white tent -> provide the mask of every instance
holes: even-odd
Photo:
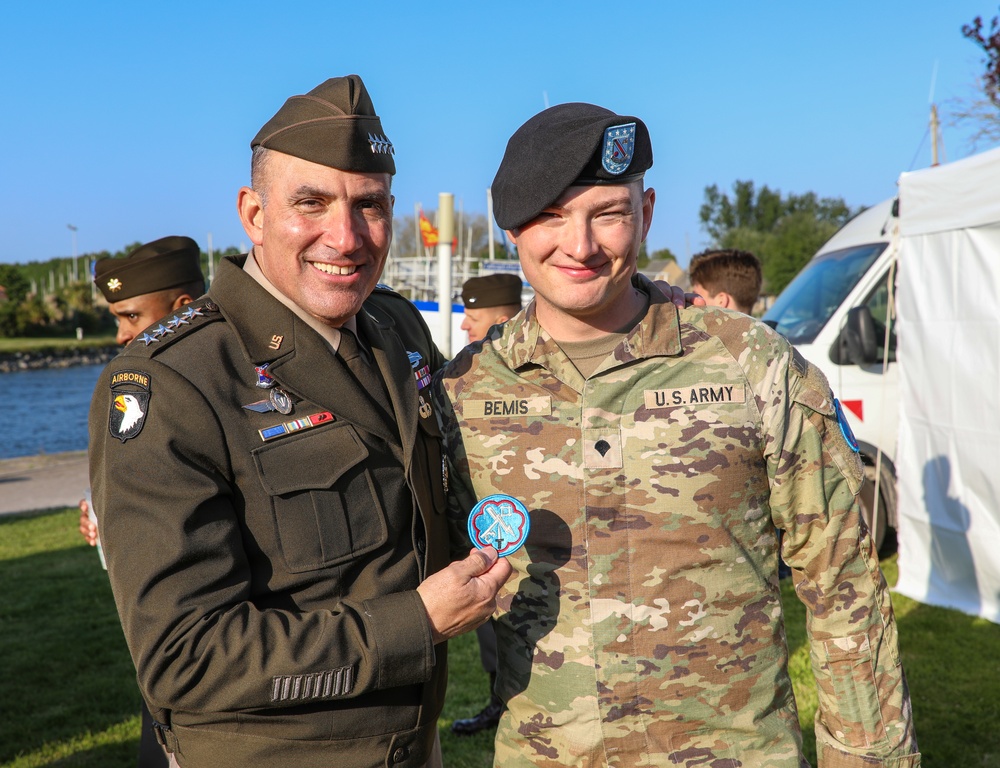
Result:
[[[899,187],[901,240],[898,285],[899,323],[900,432],[897,465],[899,496],[899,592],[921,602],[954,608],[1000,623],[1000,152],[1000,148],[955,163],[901,175]]]

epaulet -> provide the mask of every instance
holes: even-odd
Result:
[[[403,298],[400,294],[395,291],[392,287],[386,284],[381,283],[377,283],[373,291],[373,294],[389,295],[396,296]]]
[[[371,315],[371,310],[374,306],[386,312],[392,313],[394,309],[405,307],[405,311],[418,312],[411,301],[394,290],[386,284],[378,283],[366,301],[367,307]]]
[[[126,351],[150,357],[198,329],[218,320],[224,319],[217,304],[209,299],[201,299],[177,309],[172,315],[165,317],[133,339]]]

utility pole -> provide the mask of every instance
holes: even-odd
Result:
[[[73,282],[77,282],[77,227],[71,224],[67,224],[67,228],[72,232],[72,278]]]

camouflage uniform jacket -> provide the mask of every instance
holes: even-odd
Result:
[[[473,500],[502,492],[526,502],[532,521],[526,545],[509,557],[515,572],[499,595],[497,631],[500,661],[497,692],[508,703],[496,737],[496,766],[684,766],[797,768],[806,764],[790,678],[777,571],[777,526],[786,531],[783,555],[795,571],[798,595],[807,607],[812,668],[818,684],[817,748],[823,768],[920,765],[889,595],[856,501],[864,470],[839,426],[830,389],[822,375],[764,323],[724,310],[674,307],[640,279],[637,284],[653,298],[646,316],[587,380],[535,320],[534,304],[478,344],[469,346],[444,368],[433,388],[451,461],[451,516],[457,533]]]

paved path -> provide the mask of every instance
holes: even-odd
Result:
[[[87,455],[85,451],[24,457],[0,460],[0,514],[61,507],[75,507],[89,486]]]

